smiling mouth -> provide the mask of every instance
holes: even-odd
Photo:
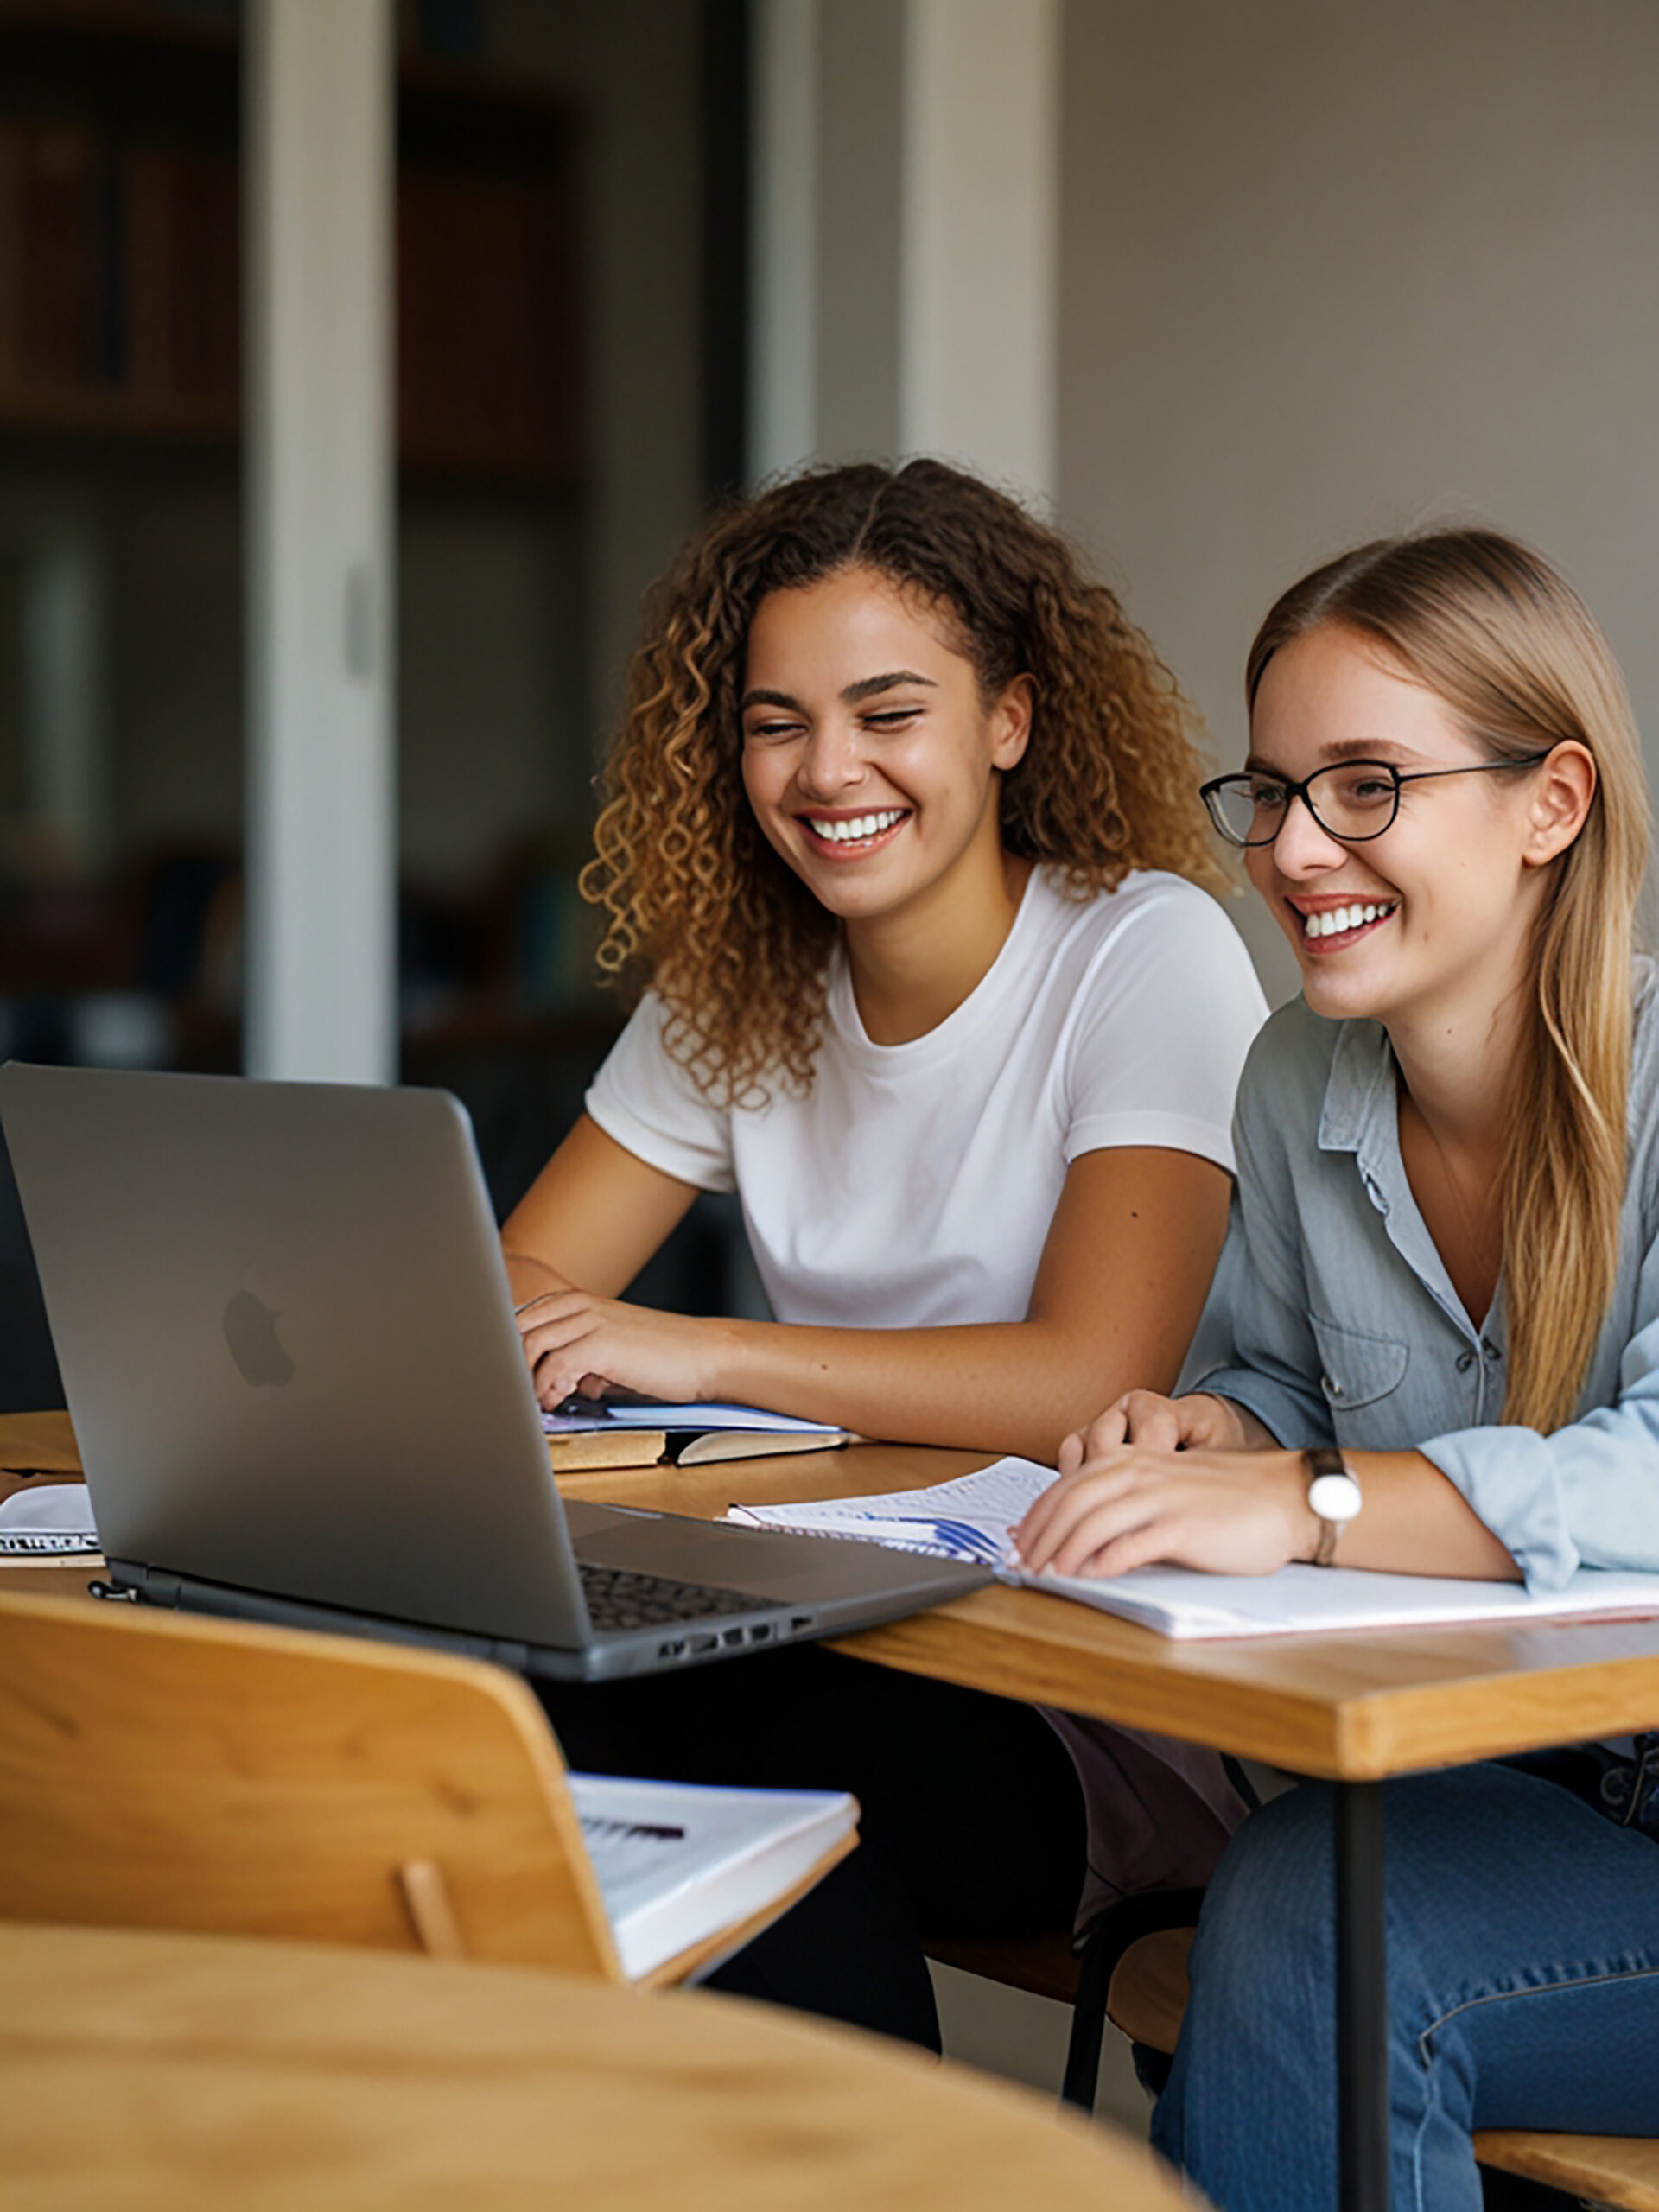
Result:
[[[886,844],[910,817],[910,809],[889,809],[837,818],[802,815],[797,818],[811,844],[840,857],[859,857]]]
[[[1355,901],[1345,905],[1309,912],[1294,907],[1301,924],[1302,941],[1310,950],[1323,953],[1347,948],[1387,921],[1395,911],[1398,901]]]

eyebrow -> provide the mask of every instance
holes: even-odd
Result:
[[[1376,759],[1395,766],[1391,756],[1399,753],[1408,759],[1420,758],[1410,749],[1394,741],[1376,737],[1328,741],[1319,748],[1322,764],[1333,765],[1350,759]],[[1244,770],[1283,777],[1286,772],[1254,752],[1246,758]]]
[[[908,683],[934,689],[938,683],[915,671],[899,670],[862,678],[843,688],[839,696],[846,704],[856,704],[888,690]],[[804,711],[799,700],[785,692],[757,687],[745,693],[741,702],[742,711],[757,705],[768,705],[798,712]]]

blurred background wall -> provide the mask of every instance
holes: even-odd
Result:
[[[1114,567],[1134,607],[1205,711],[1226,766],[1243,757],[1241,669],[1254,628],[1277,591],[1320,560],[1364,537],[1442,519],[1485,518],[1536,542],[1581,588],[1622,658],[1659,788],[1659,10],[1641,0],[1071,0],[1065,22],[1058,480],[1060,510]],[[1240,915],[1276,998],[1295,988],[1292,956],[1245,906]]]
[[[1444,516],[1484,516],[1533,537],[1581,583],[1623,656],[1651,748],[1659,745],[1653,518],[1659,507],[1659,266],[1650,245],[1659,177],[1659,11],[1641,0],[0,0],[0,1052],[139,1065],[235,1069],[244,1056],[250,718],[246,103],[254,29],[372,10],[394,117],[387,317],[394,357],[387,436],[396,512],[387,556],[397,957],[382,980],[400,1074],[454,1087],[472,1108],[497,1204],[510,1204],[570,1117],[617,1017],[587,976],[588,921],[575,891],[597,747],[615,710],[641,588],[719,493],[802,459],[930,450],[971,463],[1049,508],[1094,553],[1206,714],[1219,760],[1243,749],[1237,673],[1255,621],[1285,582],[1357,537]],[[57,1389],[14,1197],[0,1171],[0,1407],[48,1402]],[[655,1295],[714,1306],[748,1297],[730,1217],[704,1208],[654,1279]],[[1293,988],[1292,964],[1239,904],[1273,996]],[[321,1001],[340,984],[325,957],[301,977]]]

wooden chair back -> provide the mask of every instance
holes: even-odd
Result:
[[[523,1682],[495,1668],[425,1650],[50,1598],[0,1595],[0,1897],[10,1918],[317,1941],[623,1978],[556,1747],[540,1708]]]

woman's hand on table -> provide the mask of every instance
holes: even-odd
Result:
[[[1313,1555],[1320,1526],[1308,1504],[1306,1469],[1300,1452],[1146,1445],[1138,1441],[1095,1452],[1067,1471],[1035,1502],[1013,1533],[1014,1548],[1026,1568],[1066,1575],[1109,1576],[1157,1562],[1221,1573],[1262,1574]],[[1179,1408],[1195,1402],[1163,1400],[1160,1405]]]
[[[1236,1451],[1251,1448],[1242,1412],[1229,1401],[1203,1392],[1173,1399],[1141,1389],[1124,1394],[1082,1430],[1067,1436],[1061,1445],[1057,1465],[1067,1476],[1117,1446],[1130,1443],[1150,1451],[1172,1452],[1198,1449]]]
[[[541,1405],[552,1409],[574,1391],[594,1396],[608,1383],[677,1403],[716,1397],[721,1357],[729,1325],[721,1320],[667,1313],[565,1287],[535,1297],[518,1309],[518,1324]]]

